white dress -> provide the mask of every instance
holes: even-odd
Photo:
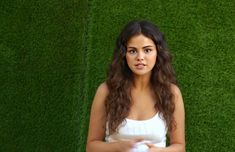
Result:
[[[144,143],[149,143],[153,144],[158,147],[166,147],[166,140],[167,128],[164,119],[160,117],[159,113],[156,113],[152,118],[145,120],[134,120],[126,118],[121,124],[118,129],[118,132],[114,134],[109,135],[108,123],[106,123],[106,136],[105,138],[106,142],[114,142],[118,140],[125,140],[132,139],[137,137],[141,137],[145,139],[144,140],[140,142],[136,143],[135,147],[129,152],[147,152],[148,150],[148,146]]]

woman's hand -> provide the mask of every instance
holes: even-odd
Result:
[[[135,144],[138,142],[142,141],[144,139],[138,138],[137,139],[129,140],[122,141],[118,141],[116,142],[118,149],[119,152],[129,152],[133,147],[134,149]]]
[[[146,143],[146,144],[149,148],[148,152],[162,152],[162,148],[158,147],[157,147],[153,144]]]

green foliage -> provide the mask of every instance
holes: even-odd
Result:
[[[0,151],[36,151],[40,152],[51,151],[78,151],[79,131],[79,115],[81,110],[79,106],[83,101],[84,75],[85,69],[86,35],[87,1],[59,1],[55,0],[49,1],[44,0],[36,1],[25,0],[23,1],[10,1],[6,0],[0,2],[0,55],[1,75],[0,118],[1,122],[0,129]]]
[[[184,99],[186,112],[186,133],[187,151],[191,152],[199,152],[203,151],[212,152],[218,151],[223,152],[231,152],[235,149],[234,144],[234,127],[235,103],[234,99],[235,92],[234,87],[235,81],[234,77],[235,73],[234,69],[235,65],[234,59],[235,41],[235,27],[233,26],[235,22],[235,3],[229,0],[225,1],[166,1],[152,0],[148,1],[142,0],[131,0],[127,1],[123,0],[115,1],[93,0],[91,7],[91,14],[89,28],[88,50],[89,58],[89,71],[86,78],[88,83],[88,95],[86,99],[87,108],[89,107],[97,87],[101,82],[105,80],[105,72],[111,59],[112,54],[117,36],[124,25],[131,20],[136,19],[145,19],[156,23],[165,34],[170,49],[174,57],[173,64]],[[88,125],[89,116],[87,114],[82,121],[84,124]],[[84,134],[85,137],[87,133],[87,129],[83,128]],[[81,145],[85,148],[85,140]]]
[[[199,1],[145,0],[112,0],[108,1],[100,0],[59,1],[55,0],[50,1],[42,0],[37,1],[23,0],[2,0],[0,4],[0,63],[1,71],[0,77],[1,83],[0,92],[0,151],[34,151],[38,152],[61,151],[76,151],[81,152],[85,150],[90,108],[96,89],[100,83],[104,81],[106,76],[106,71],[110,62],[116,38],[123,26],[132,19],[145,19],[156,23],[165,34],[169,48],[174,57],[173,64],[184,99],[186,112],[186,135],[187,151],[192,152],[231,152],[235,149],[234,145],[235,129],[234,119],[235,111],[235,92],[234,88],[235,80],[234,75],[235,59],[234,55],[235,45],[235,3],[230,0]]]

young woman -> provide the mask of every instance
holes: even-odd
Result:
[[[155,25],[147,21],[132,21],[125,26],[117,40],[111,65],[109,71],[107,80],[98,87],[91,109],[89,129],[87,143],[87,152],[185,152],[185,143],[184,106],[181,93],[176,83],[176,79],[171,64],[171,56],[169,52],[163,35]],[[169,146],[166,146],[166,138],[167,134],[171,140]]]

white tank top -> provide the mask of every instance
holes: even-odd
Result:
[[[148,150],[148,146],[144,143],[149,143],[153,144],[158,147],[166,147],[166,140],[167,128],[164,119],[158,114],[160,113],[156,113],[152,118],[145,120],[134,120],[126,118],[121,124],[118,129],[117,133],[109,135],[108,123],[106,123],[106,136],[105,138],[106,142],[114,142],[118,140],[125,140],[132,139],[137,137],[141,137],[145,139],[144,140],[140,142],[136,143],[135,148],[134,148],[129,152],[147,152]]]

